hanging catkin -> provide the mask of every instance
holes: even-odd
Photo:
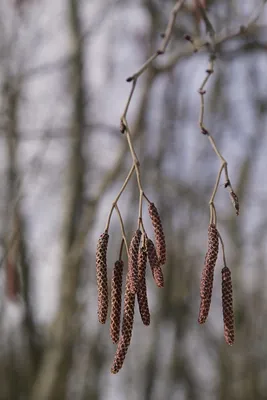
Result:
[[[156,251],[154,244],[151,239],[147,239],[147,246],[148,258],[149,262],[152,272],[153,277],[158,287],[162,288],[164,285],[164,279],[161,267],[157,256]]]
[[[123,317],[121,334],[119,340],[111,371],[114,374],[118,373],[121,368],[122,368],[128,349],[131,340],[133,327],[134,317],[135,299],[135,295],[131,293],[130,286],[130,281],[129,276],[127,273],[126,283],[126,287],[125,291],[124,302]]]
[[[98,241],[96,253],[96,271],[97,279],[98,301],[98,316],[99,322],[103,324],[106,322],[108,311],[108,290],[107,267],[107,249],[109,236],[107,232],[104,232],[100,237]]]
[[[138,283],[139,285],[138,276],[138,259],[139,249],[142,232],[139,230],[140,229],[136,230],[131,241],[129,249],[129,262],[128,266],[129,274],[129,288],[132,294],[136,294],[138,290]]]
[[[146,280],[146,270],[147,258],[147,254],[146,250],[142,247],[139,252],[138,263],[138,268],[139,286],[137,294],[138,304],[139,306],[139,310],[143,324],[148,326],[150,323],[150,313],[148,303],[147,293]]]
[[[234,322],[233,301],[233,297],[232,286],[231,273],[228,267],[225,266],[221,271],[222,275],[222,307],[223,311],[224,331],[224,335],[226,343],[230,345],[234,344]]]
[[[212,292],[213,286],[214,270],[218,255],[219,247],[219,237],[218,232],[214,224],[210,224],[208,230],[208,249],[205,258],[205,263],[203,268],[201,281],[200,288],[200,294],[201,300],[199,314],[198,322],[201,324],[205,322],[208,316],[211,302]]]
[[[113,270],[111,288],[111,311],[110,320],[111,318],[110,325],[110,335],[113,343],[117,343],[119,340],[120,329],[121,313],[122,280],[123,280],[123,260],[119,260],[115,262]]]
[[[154,203],[149,203],[148,209],[154,230],[156,245],[156,251],[160,265],[164,265],[166,262],[166,248],[165,237],[160,217],[157,209]]]

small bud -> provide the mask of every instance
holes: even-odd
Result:
[[[240,210],[238,197],[237,196],[232,190],[230,193],[230,197],[233,205],[235,209],[237,217],[239,214],[239,210]]]
[[[184,39],[192,43],[193,42],[192,38],[189,34],[185,34],[184,37]]]
[[[207,128],[202,127],[201,129],[201,133],[204,135],[209,135],[209,132],[205,129]]]
[[[120,131],[123,135],[125,133],[126,129],[126,127],[122,120],[120,122]]]

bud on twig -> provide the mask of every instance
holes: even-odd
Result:
[[[239,215],[239,210],[240,210],[238,197],[237,196],[233,191],[230,191],[230,194],[229,192],[231,200],[236,212],[236,215]]]
[[[98,300],[98,318],[100,323],[105,324],[108,312],[108,291],[107,268],[107,263],[106,259],[107,253],[107,249],[109,236],[107,232],[104,232],[100,237],[98,241],[96,255],[96,270],[97,278]]]

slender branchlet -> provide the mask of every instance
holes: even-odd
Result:
[[[212,193],[209,201],[210,219],[210,223],[208,233],[208,250],[206,254],[204,268],[202,274],[200,289],[200,294],[201,300],[198,320],[200,324],[204,323],[208,317],[211,301],[213,286],[214,274],[214,270],[218,255],[219,247],[219,239],[221,242],[224,262],[225,266],[222,273],[223,279],[223,309],[225,329],[225,336],[226,340],[230,345],[233,340],[233,311],[231,306],[232,302],[232,294],[231,277],[230,272],[226,266],[225,250],[223,241],[216,227],[217,221],[217,214],[214,200],[217,193],[222,174],[224,171],[225,179],[224,187],[228,189],[229,193],[237,215],[239,215],[239,203],[238,198],[232,187],[228,172],[228,166],[226,161],[220,152],[213,137],[204,124],[205,104],[204,99],[206,92],[206,86],[210,78],[214,72],[216,57],[216,52],[215,31],[205,9],[198,0],[199,10],[207,31],[210,37],[210,42],[207,46],[210,54],[208,67],[206,71],[206,75],[199,89],[200,99],[200,108],[199,125],[201,133],[208,138],[212,148],[220,161],[220,166]]]
[[[170,41],[177,14],[186,0],[177,0],[172,10],[166,29],[162,37],[162,44],[135,73],[126,79],[132,85],[120,121],[120,130],[127,142],[132,160],[132,165],[119,192],[113,202],[107,220],[104,237],[100,238],[97,249],[97,273],[98,295],[98,314],[100,322],[104,323],[107,317],[108,303],[107,266],[106,260],[107,241],[113,210],[117,212],[120,224],[122,237],[122,243],[119,260],[115,264],[112,277],[111,298],[111,319],[110,332],[113,342],[118,343],[117,350],[111,372],[116,373],[121,369],[129,346],[132,333],[134,312],[135,295],[137,295],[140,313],[144,325],[150,325],[150,315],[148,306],[145,271],[147,254],[150,262],[154,280],[159,287],[163,287],[164,283],[161,267],[166,261],[166,250],[165,239],[160,218],[157,210],[153,203],[149,200],[144,191],[141,178],[140,163],[134,147],[130,128],[127,119],[129,109],[139,78],[151,65],[154,60],[165,52]],[[139,202],[137,224],[137,229],[128,248],[124,224],[118,203],[134,173],[136,177],[139,194]],[[122,329],[120,334],[120,323],[121,291],[123,263],[120,256],[124,245],[128,258],[128,269],[124,302]],[[143,200],[147,201],[156,239],[156,250],[152,241],[146,242],[147,236],[143,221]],[[143,235],[142,246],[139,252],[142,234]]]

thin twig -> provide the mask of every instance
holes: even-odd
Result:
[[[119,209],[117,203],[115,206],[116,211],[117,211],[120,223],[122,234],[122,235],[124,242],[127,254],[127,256],[129,256],[129,252],[128,247],[126,236],[123,220]]]
[[[217,230],[219,238],[221,243],[223,255],[223,258],[224,266],[227,266],[226,262],[226,258],[225,249],[224,243],[220,234],[218,230]]]
[[[135,81],[140,77],[158,56],[164,54],[171,38],[171,37],[177,14],[182,6],[184,4],[185,0],[178,0],[173,8],[165,31],[162,35],[163,39],[162,43],[158,50],[151,56],[149,58],[135,73],[126,79],[128,82]]]
[[[122,259],[123,248],[125,243],[124,239],[122,239],[120,248],[119,257],[120,262]]]
[[[119,199],[126,187],[134,171],[135,167],[135,165],[133,164],[118,194],[113,202],[108,218],[105,230],[108,232],[110,224],[112,214],[116,206]]]
[[[205,87],[211,76],[214,72],[214,68],[216,57],[214,51],[214,45],[211,51],[208,69],[206,71],[206,76],[203,81],[198,91],[200,95],[201,102],[200,103],[200,110],[199,123],[200,129],[203,134],[207,136],[214,151],[221,163],[212,194],[209,202],[210,210],[210,222],[216,223],[216,210],[214,202],[215,197],[218,189],[221,176],[223,169],[225,173],[225,186],[230,192],[234,192],[230,181],[227,167],[227,163],[225,159],[220,152],[213,137],[206,128],[204,124],[205,104],[204,97],[206,93]],[[214,39],[215,35],[215,31],[211,24],[205,11],[199,3],[201,14],[205,23],[210,36]]]

